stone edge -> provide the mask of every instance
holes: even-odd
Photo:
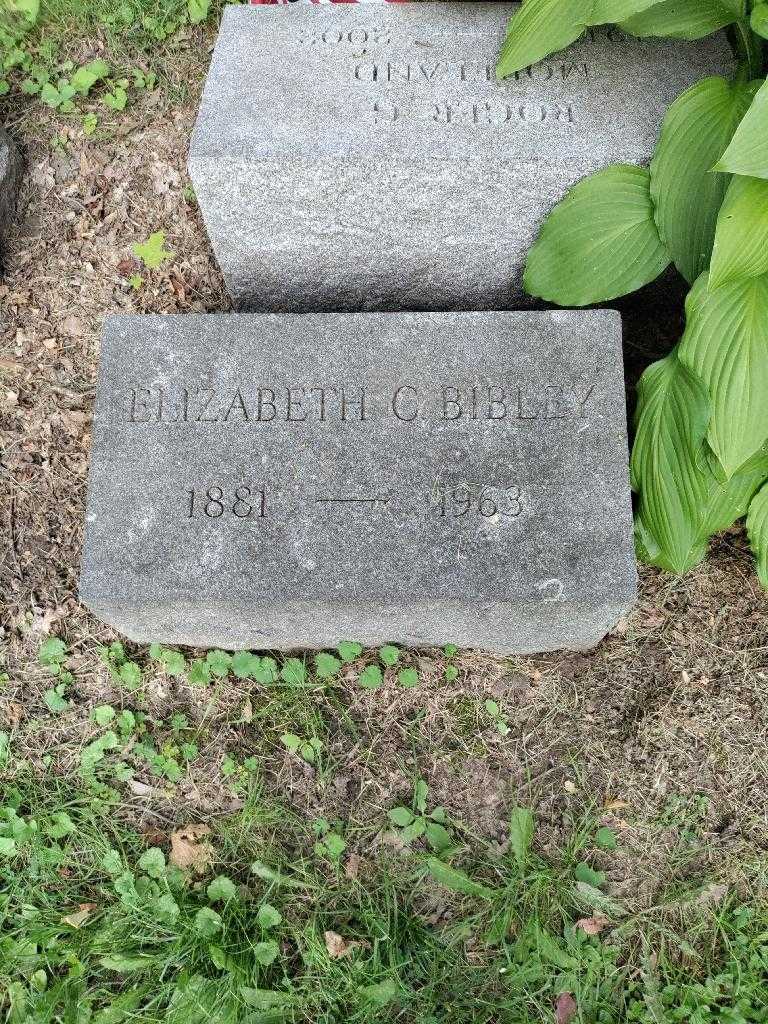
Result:
[[[8,172],[0,181],[0,245],[5,238],[11,225],[15,219],[18,194],[21,185],[23,170],[23,161],[19,149],[4,128],[0,127],[0,147],[7,149],[8,161]]]
[[[631,493],[628,486],[629,506],[627,510],[627,570],[617,590],[614,601],[606,602],[604,606],[605,617],[599,628],[595,643],[613,630],[620,620],[630,612],[637,600],[639,578],[635,553]],[[120,620],[119,603],[108,608],[96,594],[89,593],[89,585],[96,569],[92,564],[86,536],[81,551],[78,593],[80,601],[100,618],[138,642],[143,642],[138,633],[132,634]],[[555,317],[559,314],[582,313],[595,320],[604,322],[606,333],[610,333],[612,343],[616,346],[623,376],[623,326],[620,311],[611,308],[582,310],[541,310],[495,311],[503,315],[535,315]],[[99,395],[101,380],[101,361],[106,355],[105,349],[119,340],[121,323],[130,322],[144,323],[160,319],[160,315],[143,315],[119,313],[105,316],[102,333],[102,348],[96,396],[94,402],[94,433],[99,429],[98,419]],[[219,316],[236,317],[276,317],[282,314],[251,314],[223,313],[219,314],[190,314],[196,317],[213,318]],[[621,433],[627,447],[627,476],[629,478],[628,423],[625,415]],[[86,513],[89,507],[91,478],[89,472]],[[400,314],[374,313],[373,316],[388,316],[409,315],[405,312]],[[310,317],[314,314],[286,314],[295,317]],[[321,313],[317,316],[325,318],[335,314]],[[448,315],[461,315],[462,311],[451,311]],[[569,649],[581,650],[589,647],[574,646]],[[291,646],[281,646],[283,650],[295,649]],[[163,322],[175,318],[163,316]]]

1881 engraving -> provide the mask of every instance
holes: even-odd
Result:
[[[232,515],[237,518],[250,518],[254,515],[263,519],[267,513],[266,487],[255,488],[247,485],[240,485],[228,491],[220,486],[214,485],[207,488],[191,488],[186,491],[188,498],[187,515],[190,519],[201,514],[209,518],[219,518],[226,515]]]

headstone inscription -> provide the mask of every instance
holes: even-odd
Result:
[[[628,471],[620,319],[611,311],[501,313],[119,316],[108,319],[102,344],[80,591],[83,600],[96,614],[134,640],[239,649],[323,648],[351,638],[372,645],[391,640],[412,646],[451,643],[501,652],[529,652],[594,645],[631,605],[636,593]]]
[[[224,16],[190,149],[189,168],[212,244],[236,307],[262,311],[502,309],[521,304],[524,260],[547,213],[577,180],[613,162],[647,163],[667,104],[699,78],[733,69],[725,35],[694,42],[629,38],[615,30],[595,29],[576,45],[503,83],[495,79],[495,63],[506,25],[518,4],[458,2],[227,7]]]

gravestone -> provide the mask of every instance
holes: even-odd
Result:
[[[412,646],[452,643],[500,652],[529,652],[594,645],[629,608],[636,595],[619,316],[612,311],[560,312],[119,316],[108,319],[101,349],[80,594],[92,611],[134,640],[238,649],[322,648],[350,638],[373,646],[389,640]]]
[[[189,168],[212,245],[236,305],[242,309],[276,311],[411,309],[501,309],[521,304],[524,259],[547,213],[577,180],[613,162],[645,163],[650,158],[666,106],[699,78],[733,69],[725,35],[694,42],[631,38],[615,30],[596,29],[567,50],[502,83],[495,80],[495,64],[506,25],[518,4],[460,2],[227,7],[225,11],[191,146]]]
[[[0,127],[0,253],[1,255],[3,241],[15,214],[17,196],[21,181],[22,171],[22,161],[18,150],[6,131]]]

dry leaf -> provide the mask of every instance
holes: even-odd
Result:
[[[97,908],[96,903],[84,903],[79,905],[78,910],[61,918],[61,923],[69,925],[77,930],[82,927]]]
[[[69,435],[75,437],[81,437],[84,433],[84,428],[87,424],[90,418],[88,413],[74,410],[72,411],[62,412],[60,415],[61,422],[64,428]]]
[[[351,853],[347,859],[345,867],[345,876],[351,880],[356,879],[358,876],[361,863],[361,857],[356,853]]]
[[[329,955],[333,959],[337,959],[347,955],[349,951],[349,947],[345,940],[336,932],[329,930],[324,932],[325,945]]]
[[[575,1000],[572,994],[568,992],[563,992],[558,996],[555,1004],[556,1024],[568,1024],[578,1012],[578,1008]]]
[[[650,627],[658,627],[662,625],[666,622],[666,618],[664,614],[657,610],[654,610],[645,616],[645,623]]]
[[[603,811],[612,811],[616,810],[627,809],[631,806],[628,802],[621,800],[614,800],[606,803],[603,807]]]
[[[17,702],[9,701],[5,706],[3,712],[3,716],[4,721],[9,727],[13,729],[17,727],[24,716],[24,709],[22,705]]]
[[[168,193],[172,188],[180,186],[180,176],[177,170],[169,164],[168,164],[157,159],[150,167],[150,173],[156,194],[162,195]]]
[[[119,274],[125,277],[129,277],[138,269],[139,265],[138,261],[130,257],[123,257],[117,264],[116,268]]]
[[[61,323],[61,332],[69,337],[78,338],[83,337],[84,331],[82,321],[73,315],[68,315]]]
[[[701,906],[709,906],[713,904],[721,903],[724,899],[728,891],[728,885],[721,883],[710,883],[699,893],[694,902]]]
[[[152,826],[148,826],[140,830],[145,842],[147,846],[152,846],[161,847],[165,845],[167,841],[167,834]]]
[[[188,826],[171,834],[171,848],[169,859],[171,864],[183,870],[188,870],[200,874],[204,874],[214,861],[214,851],[209,842],[202,838],[210,834],[210,828],[202,824]]]
[[[175,271],[171,271],[169,277],[172,289],[180,301],[184,302],[186,298],[186,289],[183,281]]]
[[[57,609],[51,608],[41,612],[37,610],[31,622],[30,628],[33,633],[40,633],[46,635],[50,633],[53,625],[64,616],[65,612],[62,608]]]
[[[146,797],[150,796],[157,791],[152,787],[137,780],[132,779],[127,781],[127,787],[135,796]]]
[[[401,852],[407,849],[407,843],[404,841],[399,833],[390,831],[380,834],[378,841],[383,845],[391,848],[399,852]]]
[[[324,932],[325,945],[329,955],[333,959],[339,959],[344,957],[351,953],[355,948],[369,948],[369,944],[355,940],[348,942],[336,932],[329,930]]]
[[[576,923],[576,927],[581,929],[588,935],[592,936],[600,934],[611,922],[608,918],[600,916],[579,919]]]
[[[575,783],[570,780],[566,780],[563,785],[565,791],[570,794],[575,794],[577,791],[577,787]]]

